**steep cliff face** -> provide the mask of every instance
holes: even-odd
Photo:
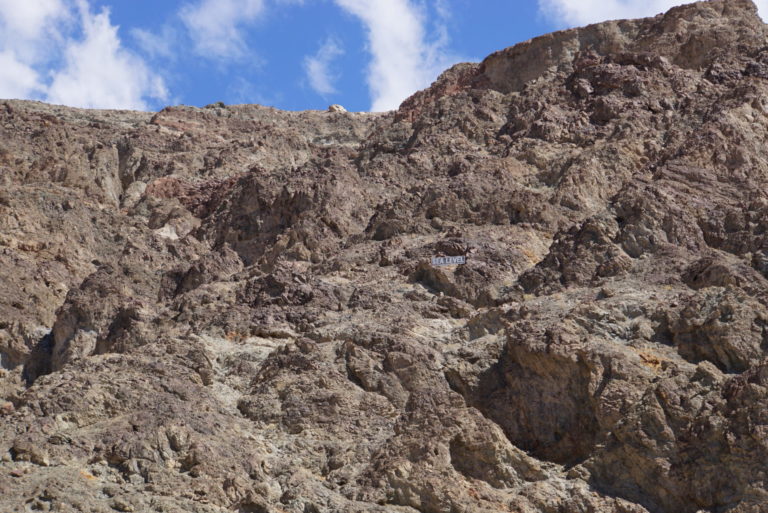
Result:
[[[432,87],[411,97],[394,113],[286,112],[255,106],[170,107],[158,113],[87,111],[19,101],[0,102],[0,506],[1,511],[314,512],[580,512],[671,513],[768,511],[768,363],[768,30],[748,0],[716,0],[679,7],[652,19],[612,22],[547,35],[446,71]],[[467,256],[465,265],[434,267],[431,256]]]

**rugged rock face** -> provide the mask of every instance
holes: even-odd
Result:
[[[395,113],[283,112],[256,106],[170,107],[156,114],[81,110],[11,100],[0,104],[0,510],[80,512],[423,512],[740,513],[768,511],[768,150],[768,30],[748,0],[715,0],[679,7],[655,18],[606,23],[544,36],[447,71],[432,87],[413,96]],[[429,257],[467,255],[466,265],[433,268]]]

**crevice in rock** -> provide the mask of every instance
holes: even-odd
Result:
[[[54,340],[53,339],[53,333],[50,332],[41,338],[33,348],[25,363],[23,368],[22,377],[28,387],[32,385],[39,376],[46,375],[52,373],[52,357]]]

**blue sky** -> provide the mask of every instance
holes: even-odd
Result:
[[[489,53],[553,30],[615,18],[650,16],[684,2],[669,0],[162,0],[0,0],[0,98],[26,98],[82,107],[157,110],[168,104],[206,105],[220,100],[228,104],[258,103],[291,110],[322,109],[336,102],[354,111],[394,109],[407,96],[431,83],[440,71],[457,62],[482,60]],[[761,9],[768,7],[768,0],[759,0]]]

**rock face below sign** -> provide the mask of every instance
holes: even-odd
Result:
[[[457,65],[390,114],[284,112],[257,106],[172,107],[157,113],[90,111],[17,101],[0,101],[0,498],[0,511],[134,512],[415,512],[738,513],[765,511],[768,450],[768,239],[768,56],[766,27],[747,0],[719,0],[681,6],[652,19],[612,22],[551,34],[496,53],[481,63]],[[471,255],[463,265],[434,266],[434,255]]]

